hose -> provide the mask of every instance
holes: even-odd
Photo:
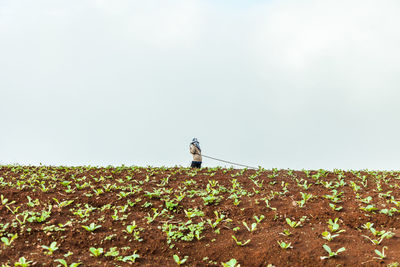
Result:
[[[258,170],[259,168],[254,167],[242,164],[232,162],[220,159],[219,159],[209,156],[201,154],[198,155],[201,155],[203,157],[218,161],[228,163],[234,165],[245,167],[249,169],[254,169]]]

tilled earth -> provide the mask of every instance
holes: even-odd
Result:
[[[219,266],[232,260],[230,266],[235,266],[232,259],[243,266],[397,266],[400,261],[399,223],[400,199],[400,173],[393,172],[322,170],[313,171],[273,170],[244,170],[216,168],[191,169],[187,168],[117,167],[98,168],[94,167],[0,166],[0,238],[0,265],[11,266],[25,260],[29,266],[62,266],[62,259],[69,266],[74,263],[81,266],[178,266],[176,254],[185,266]],[[334,252],[343,247],[344,251],[325,259],[329,254],[322,246],[326,244]],[[323,238],[323,231],[336,235],[331,241]],[[282,248],[278,242],[288,243],[288,248]],[[98,250],[98,256],[93,255],[94,248]],[[290,221],[299,226],[289,226]],[[385,253],[380,256],[375,250]]]

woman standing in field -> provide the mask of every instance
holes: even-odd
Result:
[[[202,160],[201,151],[199,143],[197,139],[198,138],[193,138],[192,142],[190,144],[190,153],[192,154],[193,158],[191,165],[192,168],[201,168]]]

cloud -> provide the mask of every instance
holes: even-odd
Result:
[[[134,40],[136,44],[141,44],[150,45],[158,49],[166,49],[176,46],[191,44],[197,40],[201,29],[204,8],[199,1],[194,0],[184,1],[156,1],[152,0],[148,1],[129,1],[125,0],[119,1],[105,1],[93,0],[92,2],[96,7],[99,13],[103,16],[107,17],[107,21],[113,25],[125,38]]]
[[[378,6],[375,1],[304,1],[300,2],[292,1],[281,1],[256,7],[249,15],[253,20],[252,32],[249,38],[254,64],[257,64],[259,75],[269,81],[270,73],[284,81],[291,80],[302,87],[297,89],[309,95],[324,89],[321,85],[328,86],[336,84],[332,89],[345,92],[346,97],[353,101],[363,99],[372,104],[383,91],[393,96],[397,93],[393,81],[397,79],[397,68],[394,63],[400,58],[400,52],[394,48],[399,45],[400,37],[396,32],[396,27],[400,24],[400,20],[396,14],[400,7],[397,1],[386,1]],[[297,86],[293,85],[290,91],[295,91]]]
[[[400,109],[396,102],[400,95],[397,89],[399,81],[400,35],[397,30],[399,5],[397,1],[260,1],[139,1],[117,0],[56,1],[40,0],[36,1],[2,1],[0,5],[0,91],[3,103],[0,107],[5,131],[0,134],[5,159],[26,163],[79,164],[112,164],[126,163],[162,165],[186,164],[190,159],[186,142],[198,136],[207,154],[242,163],[269,167],[320,168],[340,167],[345,168],[393,168],[397,163],[397,151],[400,146],[397,135],[400,128],[395,125]]]

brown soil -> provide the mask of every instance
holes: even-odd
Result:
[[[343,171],[322,171],[260,170],[212,169],[115,167],[103,168],[88,167],[0,166],[0,192],[3,202],[0,206],[0,237],[17,236],[8,247],[4,242],[0,242],[0,264],[13,266],[22,256],[34,266],[58,266],[56,259],[64,259],[68,264],[79,263],[83,266],[177,266],[172,255],[188,256],[184,266],[218,266],[234,258],[242,266],[339,266],[383,266],[400,261],[399,223],[400,195],[400,176],[397,172]],[[329,230],[327,221],[338,218],[339,230],[346,230],[330,241],[323,239],[321,233]],[[379,236],[362,227],[367,222],[373,223],[373,229],[389,231],[395,236],[383,239],[377,246],[365,236],[379,241]],[[332,190],[343,192],[336,204],[341,210],[336,212],[328,205],[335,203],[325,196],[334,194]],[[323,247],[326,243],[334,252],[344,246],[345,251],[328,259],[320,259],[328,254]],[[265,217],[252,232],[247,230],[243,222],[250,227],[261,215]],[[291,228],[285,218],[298,221],[305,215],[300,227]],[[50,255],[42,246],[49,246],[54,240],[59,248]],[[90,247],[103,248],[104,253],[96,258],[89,251]],[[132,233],[127,233],[127,227],[136,221],[137,241]],[[102,226],[92,232],[86,230],[81,226],[88,226],[92,223]],[[386,246],[385,259],[377,259],[376,249],[380,251]],[[187,213],[190,209],[204,212],[189,219]],[[278,245],[278,240],[291,244],[292,248],[284,249]],[[312,194],[301,208],[302,193]],[[50,210],[51,214],[42,221],[38,218],[44,212]],[[225,217],[214,227],[210,226],[217,221],[216,213]],[[241,246],[236,243],[232,235],[242,242],[250,240],[248,244]],[[359,208],[374,205],[376,211],[366,211]],[[124,256],[139,254],[134,263]],[[114,246],[119,255],[105,254]],[[150,223],[149,218],[161,210],[165,210]],[[287,228],[292,234],[288,237],[282,233]],[[69,205],[59,203],[73,199]],[[169,226],[171,235],[169,239],[167,233]],[[385,209],[393,214],[384,214]],[[270,207],[265,204],[268,199]]]

